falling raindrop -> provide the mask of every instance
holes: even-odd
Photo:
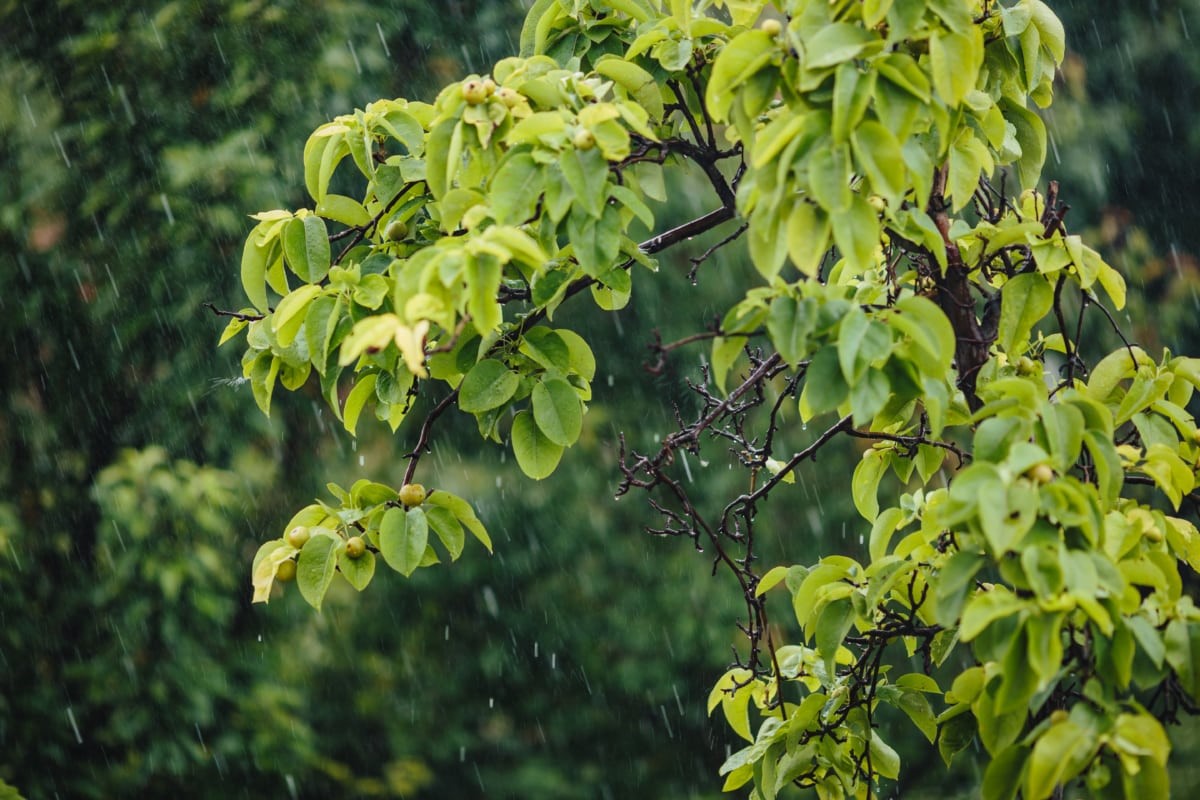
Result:
[[[363,72],[362,67],[355,48],[351,40],[347,39],[346,43],[349,49],[355,64],[356,70],[360,76]]]
[[[376,26],[381,43],[384,49],[385,55],[390,58],[390,51],[383,31],[381,25],[377,21]]]
[[[68,706],[66,712],[71,726],[78,744],[82,744],[83,740],[75,718],[74,716],[72,707]]]
[[[133,109],[126,92],[124,86],[118,86],[118,94],[128,121],[131,126],[136,124],[136,118],[134,114]]]
[[[694,481],[687,455],[685,451],[681,450],[679,451],[686,476],[689,483],[693,483]]]
[[[71,166],[71,162],[65,150],[65,148],[58,132],[54,131],[53,137],[58,147],[60,154],[69,169]]]
[[[489,614],[494,617],[497,617],[499,612],[497,599],[494,590],[489,586],[484,585],[482,592],[485,606]]]
[[[160,193],[160,199],[170,225],[174,225],[175,221],[168,198],[165,193]]]

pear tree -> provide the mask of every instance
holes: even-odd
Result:
[[[530,480],[548,479],[582,433],[599,360],[624,356],[598,350],[569,324],[574,307],[620,310],[677,245],[713,230],[714,245],[691,264],[701,291],[707,267],[743,247],[756,271],[714,325],[659,348],[663,359],[683,345],[706,348],[706,363],[689,384],[694,401],[648,450],[621,443],[615,491],[649,498],[648,530],[702,545],[735,580],[746,610],[736,662],[715,679],[708,705],[742,740],[713,781],[757,800],[813,788],[821,798],[872,797],[902,773],[896,737],[923,737],[948,763],[958,755],[982,761],[984,798],[1168,797],[1168,725],[1200,703],[1200,615],[1189,592],[1200,558],[1196,508],[1200,437],[1190,405],[1200,380],[1200,358],[1148,352],[1123,338],[1115,313],[1125,305],[1126,280],[1066,225],[1067,206],[1056,182],[1041,180],[1048,138],[1039,110],[1049,106],[1065,48],[1063,25],[1043,0],[536,0],[522,29],[520,54],[445,87],[432,103],[386,98],[320,125],[302,149],[309,208],[257,212],[239,266],[247,307],[232,313],[221,343],[244,334],[243,371],[264,414],[275,392],[314,383],[350,434],[368,413],[389,425],[409,455],[402,486],[362,480],[302,509],[256,553],[252,567],[253,599],[266,602],[275,581],[288,580],[318,610],[334,580],[365,590],[381,566],[405,576],[494,546],[470,499],[420,485],[422,459],[452,409],[474,418],[481,439],[508,450]],[[862,455],[847,477],[865,546],[796,563],[762,564],[755,547],[767,501],[790,491],[800,465],[849,440]],[[681,477],[687,457],[713,438],[745,480],[715,511]],[[688,165],[711,188],[711,211],[672,226],[659,225],[668,177]],[[1088,323],[1122,344],[1106,353]],[[418,394],[429,409],[407,420]]]

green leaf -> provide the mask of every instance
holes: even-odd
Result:
[[[852,498],[857,510],[869,522],[873,522],[879,514],[879,505],[877,497],[878,486],[888,466],[884,451],[872,449],[865,452],[855,469],[852,479]]]
[[[951,556],[940,569],[935,587],[936,595],[936,620],[945,628],[952,628],[958,620],[968,593],[973,589],[975,576],[987,561],[983,554],[966,551],[958,551]]]
[[[330,531],[314,531],[301,550],[297,564],[296,581],[302,597],[312,606],[319,611],[324,597],[333,579],[340,553],[346,548],[341,537]]]
[[[901,763],[898,753],[872,730],[870,743],[871,765],[881,777],[891,780],[895,779],[899,776]]]
[[[714,121],[723,122],[729,118],[729,111],[739,88],[744,86],[754,74],[765,67],[779,48],[773,37],[758,28],[744,32],[733,38],[721,50],[713,66],[706,90],[705,104]]]
[[[350,584],[358,591],[363,591],[370,582],[375,573],[376,561],[375,554],[367,550],[357,559],[350,558],[343,550],[338,562],[338,568]]]
[[[984,774],[982,789],[983,800],[1014,800],[1020,786],[1026,760],[1029,754],[1029,748],[1018,744],[1000,752],[988,765]]]
[[[262,544],[258,549],[252,561],[252,578],[253,594],[252,603],[269,602],[271,589],[280,564],[293,558],[297,552],[295,548],[282,539],[273,539]]]
[[[536,383],[532,391],[532,404],[533,416],[538,428],[550,442],[568,448],[578,439],[582,429],[582,405],[578,395],[573,387],[563,379],[553,378]]]
[[[527,331],[520,344],[519,351],[547,370],[554,370],[565,373],[571,368],[571,351],[565,339],[558,331],[539,325]]]
[[[428,525],[432,529],[448,552],[452,561],[458,559],[464,549],[465,541],[465,533],[462,525],[451,510],[442,506],[431,506],[425,513]]]
[[[802,401],[802,407],[806,403],[809,411],[815,416],[837,408],[849,395],[849,387],[846,382],[839,364],[838,351],[836,347],[829,345],[820,350],[812,359],[806,373]]]
[[[291,292],[281,300],[271,318],[271,323],[279,344],[284,347],[290,346],[304,323],[310,303],[322,292],[322,287],[315,285],[304,285]]]
[[[853,625],[857,615],[850,597],[844,597],[827,604],[821,611],[815,626],[815,642],[818,652],[824,661],[827,674],[833,676],[837,650]]]
[[[503,273],[503,263],[497,256],[487,252],[476,253],[467,271],[468,284],[467,308],[476,331],[485,336],[490,335],[502,322],[502,310],[496,298],[500,287]]]
[[[1063,24],[1051,8],[1041,0],[1030,0],[1029,5],[1032,11],[1032,22],[1037,28],[1043,45],[1049,49],[1056,63],[1061,63],[1065,56],[1065,33]]]
[[[465,412],[479,414],[502,406],[512,398],[520,384],[520,378],[518,374],[510,370],[500,361],[493,359],[484,359],[476,364],[464,378],[459,387],[459,408]]]
[[[971,597],[962,615],[959,633],[961,641],[970,641],[982,633],[989,625],[997,620],[1022,612],[1028,608],[1029,603],[1005,588],[998,586],[990,591],[978,593]]]
[[[1065,720],[1046,729],[1036,741],[1029,759],[1023,787],[1024,797],[1036,799],[1049,797],[1059,783],[1064,783],[1075,775],[1082,766],[1082,753],[1098,746],[1095,736],[1088,735],[1088,731],[1071,720]]]
[[[854,196],[851,186],[852,165],[849,146],[845,144],[834,145],[827,142],[814,149],[809,160],[809,181],[812,194],[822,208],[831,213],[834,223],[836,237],[837,217],[851,207]]]
[[[596,72],[613,80],[624,88],[649,114],[652,120],[660,120],[665,116],[661,90],[653,75],[639,66],[614,55],[601,57],[593,66]]]
[[[787,221],[786,232],[787,253],[799,271],[809,278],[816,277],[830,243],[831,226],[828,215],[813,203],[798,200],[793,205]]]
[[[850,388],[850,399],[854,425],[860,426],[867,425],[884,407],[892,396],[890,381],[884,372],[876,370],[869,370],[855,383]]]
[[[888,318],[888,324],[911,340],[923,357],[918,361],[923,373],[937,378],[944,377],[949,371],[955,351],[956,338],[949,320],[937,305],[927,298],[915,295],[901,300],[894,307],[895,313]]]
[[[1046,156],[1047,134],[1044,122],[1038,115],[1007,98],[1002,98],[1000,107],[1006,121],[1013,126],[1016,140],[1021,149],[1021,154],[1017,162],[1018,180],[1023,188],[1036,188]]]
[[[1015,356],[1023,353],[1031,338],[1032,328],[1049,313],[1053,305],[1053,289],[1045,277],[1039,273],[1026,273],[1015,276],[1002,287],[1001,310],[997,342],[1005,352]]]
[[[554,332],[568,346],[569,360],[569,369],[587,381],[592,381],[595,376],[596,368],[596,363],[594,355],[588,343],[580,336],[573,331],[566,329],[558,329]]]
[[[321,281],[329,271],[331,259],[330,245],[324,220],[320,216],[311,215],[291,220],[284,227],[282,240],[285,259],[293,272],[304,282],[312,284]]]
[[[789,567],[780,565],[773,568],[763,575],[759,580],[755,588],[755,597],[761,596],[775,586],[785,579],[789,571]]]
[[[949,766],[954,756],[969,746],[974,739],[976,730],[974,718],[970,714],[964,713],[948,719],[941,724],[938,737],[938,750],[945,764]]]
[[[985,53],[981,27],[972,25],[965,33],[942,32],[934,34],[929,41],[930,62],[934,88],[946,104],[951,107],[958,106],[969,92],[974,90]]]
[[[517,414],[513,422],[511,434],[511,443],[519,466],[526,475],[536,480],[540,480],[552,474],[561,458],[564,448],[551,441],[538,427],[531,412],[526,410]]]
[[[817,302],[811,298],[796,299],[788,294],[774,299],[771,303],[767,319],[767,328],[772,342],[782,358],[794,369],[808,354],[809,339],[814,331],[817,319]]]
[[[265,281],[272,247],[262,246],[257,243],[257,226],[247,238],[244,245],[241,263],[241,282],[246,296],[259,311],[264,312],[268,311],[268,304]]]
[[[443,490],[437,490],[429,494],[426,499],[426,504],[444,508],[450,511],[487,549],[490,553],[493,549],[491,540],[484,527],[469,504],[464,500]]]
[[[406,511],[401,508],[391,508],[385,513],[381,522],[379,543],[380,551],[386,563],[395,570],[408,577],[419,567],[424,557],[428,540],[428,523],[424,512],[419,506]]]
[[[568,184],[574,192],[575,206],[581,209],[592,218],[599,219],[603,213],[607,196],[606,186],[608,175],[607,163],[597,148],[583,151],[574,149],[564,151],[558,163]]]
[[[567,231],[577,262],[589,276],[599,278],[605,273],[610,271],[620,252],[621,231],[620,214],[616,206],[607,206],[598,218],[590,216],[574,208],[567,218]]]
[[[922,733],[930,743],[934,743],[937,733],[936,718],[929,700],[919,691],[903,691],[897,699],[895,703],[909,718]]]
[[[835,66],[856,57],[869,45],[880,41],[874,34],[860,26],[847,23],[834,23],[820,28],[805,44],[805,54],[804,65],[806,69],[813,70]]]
[[[837,343],[839,363],[846,381],[851,386],[858,382],[871,367],[890,353],[892,345],[891,332],[888,327],[856,308],[843,317]]]
[[[333,220],[349,227],[364,227],[370,223],[371,219],[370,215],[361,203],[349,197],[335,194],[327,194],[320,203],[318,203],[315,210],[318,215]]]
[[[880,224],[874,209],[862,196],[854,193],[852,201],[845,211],[832,213],[832,225],[834,240],[853,272],[862,273],[873,267],[875,262],[875,254],[880,244]]]
[[[892,133],[878,121],[866,120],[859,125],[852,139],[857,164],[870,182],[872,189],[886,200],[890,208],[899,209],[906,191],[905,178],[906,171],[900,144]]]
[[[375,393],[375,385],[378,378],[378,373],[371,373],[362,377],[347,396],[342,412],[343,416],[343,422],[345,429],[353,435],[356,435],[356,429],[359,417],[366,403]]]
[[[541,169],[528,152],[518,152],[503,161],[493,175],[490,186],[490,204],[497,223],[504,225],[523,223],[533,217],[543,188],[543,178]]]

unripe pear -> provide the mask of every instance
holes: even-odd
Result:
[[[581,128],[573,135],[573,145],[578,150],[589,150],[593,148],[596,143],[594,135],[591,131],[585,128]]]
[[[346,543],[346,555],[351,559],[357,559],[363,556],[366,550],[366,544],[362,537],[358,536],[353,536],[348,539]]]
[[[295,526],[287,535],[287,543],[300,550],[310,538],[310,532],[308,528],[304,526]]]
[[[408,224],[404,221],[399,219],[391,221],[385,230],[385,238],[389,241],[400,241],[407,237],[408,233]]]
[[[1026,472],[1026,476],[1040,484],[1046,484],[1054,479],[1054,471],[1049,465],[1042,463],[1032,467]]]
[[[781,33],[783,28],[782,24],[779,20],[771,18],[763,21],[761,27],[762,31],[772,37],[776,37]]]
[[[495,96],[504,103],[507,108],[513,108],[520,102],[520,95],[514,90],[508,87],[501,87],[496,90]]]
[[[487,100],[488,92],[483,82],[476,80],[467,80],[462,85],[462,89],[463,97],[468,105],[477,105]]]
[[[296,575],[297,565],[295,560],[289,559],[279,564],[276,571],[276,580],[280,582],[288,582],[293,581]]]
[[[421,505],[425,501],[427,494],[424,485],[412,483],[414,484],[405,484],[400,490],[399,495],[399,499],[406,508],[410,508]]]

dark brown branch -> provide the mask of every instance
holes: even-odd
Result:
[[[418,440],[412,451],[405,456],[410,459],[403,480],[403,484],[408,484],[412,482],[416,468],[422,454],[428,446],[431,430],[434,423],[454,402],[458,398],[459,390],[456,388],[445,396],[430,412],[423,421],[418,436]]]
[[[654,254],[687,239],[705,232],[734,218],[735,210],[733,205],[721,207],[647,240],[639,245],[639,250],[646,254]]]
[[[228,317],[242,321],[250,322],[264,319],[266,315],[256,314],[246,314],[218,309],[212,302],[205,302],[200,305],[209,309],[216,315],[220,317]]]
[[[971,293],[970,270],[950,232],[950,219],[945,194],[948,167],[944,165],[936,170],[928,210],[942,237],[947,257],[947,267],[944,274],[933,276],[936,288],[936,301],[951,323],[956,335],[955,363],[958,373],[958,386],[962,390],[970,408],[976,411],[982,404],[976,392],[977,372],[987,361],[991,340],[985,333],[975,312],[975,300]]]

